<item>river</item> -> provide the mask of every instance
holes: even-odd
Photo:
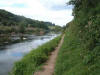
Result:
[[[9,72],[11,72],[11,70],[15,62],[21,59],[24,55],[28,53],[33,49],[34,49],[43,44],[47,42],[57,36],[58,35],[53,34],[51,35],[37,36],[35,36],[31,37],[33,36],[29,37],[32,39],[25,41],[14,44],[12,44],[0,47],[0,75],[9,75]]]

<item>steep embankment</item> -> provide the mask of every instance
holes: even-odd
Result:
[[[59,55],[57,59],[55,71],[55,75],[100,75],[100,1],[98,0],[92,1],[94,0],[72,0],[68,3],[74,5],[73,13],[74,17],[74,20],[68,24],[67,25],[66,34],[64,40],[64,42],[60,50]]]
[[[58,55],[58,56],[55,69],[55,74],[53,75],[88,75],[86,73],[88,70],[87,71],[88,67],[84,65],[83,61],[83,57],[80,55],[82,55],[82,51],[83,49],[81,47],[80,42],[78,38],[75,37],[77,36],[72,35],[73,31],[71,31],[71,27],[69,27],[66,32],[65,34],[66,34],[64,39],[64,43],[63,43]]]

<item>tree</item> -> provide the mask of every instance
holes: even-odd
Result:
[[[20,24],[19,28],[19,32],[23,34],[24,32],[25,34],[25,27],[24,22],[23,20]]]

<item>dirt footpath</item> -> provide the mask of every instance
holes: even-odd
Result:
[[[56,48],[51,54],[49,58],[45,64],[44,66],[43,64],[43,70],[41,71],[36,72],[34,75],[53,75],[55,66],[56,60],[58,53],[59,50],[62,44],[64,39],[64,35],[63,35],[61,40],[58,46],[57,48],[56,46]]]

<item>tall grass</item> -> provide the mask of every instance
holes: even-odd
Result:
[[[53,51],[58,44],[61,38],[60,36],[58,37],[57,37],[54,39],[48,42],[34,50],[33,50],[28,54],[26,56],[25,55],[23,59],[15,63],[14,67],[12,71],[11,75],[33,75],[36,70],[38,70],[39,67],[47,60],[50,53],[51,52]]]
[[[73,30],[73,26],[75,25],[70,25],[67,29],[66,33],[64,34],[66,34],[64,39],[64,43],[63,43],[58,55],[58,57],[56,63],[54,75],[100,75],[100,45],[97,46],[90,52],[89,53],[88,49],[84,49],[83,46],[83,44],[81,44],[81,41]],[[87,44],[90,42],[85,43]]]
[[[58,57],[56,63],[55,71],[54,75],[83,75],[83,71],[84,72],[84,74],[87,69],[84,65],[83,67],[82,59],[80,55],[81,53],[81,49],[83,48],[80,47],[80,43],[77,38],[76,38],[71,34],[70,30],[67,30],[66,33],[64,40],[64,43],[63,43],[58,55]],[[85,73],[84,75],[86,75]]]

